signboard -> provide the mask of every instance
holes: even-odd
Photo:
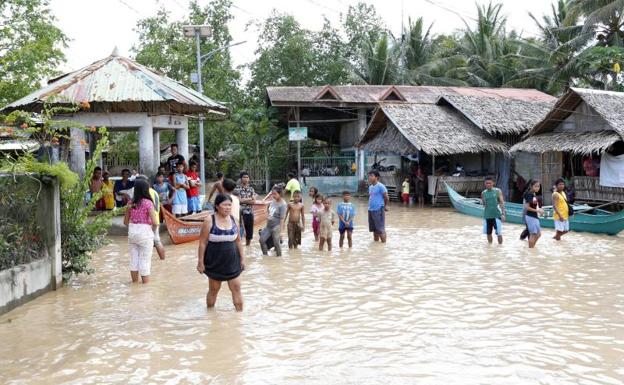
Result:
[[[302,141],[308,138],[308,128],[306,127],[289,127],[289,141]]]

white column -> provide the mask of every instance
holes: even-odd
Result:
[[[139,139],[139,168],[141,173],[151,178],[155,173],[154,163],[153,129],[151,118],[147,117],[146,118],[143,125],[139,127],[138,133]]]
[[[189,141],[188,140],[188,128],[183,128],[181,129],[177,129],[176,132],[176,142],[178,145],[178,150],[180,155],[184,156],[184,157],[188,164],[189,159],[188,146]]]
[[[365,166],[366,151],[363,149],[358,149],[357,156],[358,154],[358,161],[357,170],[358,179],[362,180],[365,179],[366,173]],[[358,138],[361,138],[365,131],[367,126],[366,117],[366,109],[360,108],[358,111],[358,120],[357,125]]]
[[[86,160],[85,153],[85,146],[82,144],[85,143],[85,133],[83,129],[77,128],[71,128],[70,133],[71,138],[70,143],[71,148],[70,165],[71,170],[79,174],[80,178],[83,178],[85,173]]]
[[[160,131],[158,130],[154,130],[153,133],[153,154],[154,168],[157,170],[160,165]]]

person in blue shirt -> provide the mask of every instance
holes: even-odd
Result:
[[[353,205],[350,201],[351,195],[349,191],[345,191],[342,193],[343,197],[343,202],[339,203],[337,207],[337,214],[339,218],[339,230],[340,236],[339,243],[339,247],[343,247],[344,239],[346,232],[348,243],[348,247],[351,248],[352,244],[353,220],[355,216],[355,209]]]
[[[387,206],[389,199],[387,188],[379,181],[380,175],[378,171],[374,170],[368,173],[369,189],[369,202],[368,213],[369,231],[373,233],[375,243],[381,240],[382,244],[386,242],[385,219],[386,204]]]

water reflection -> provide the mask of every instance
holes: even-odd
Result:
[[[624,382],[624,292],[622,284],[624,238],[572,233],[559,243],[549,239],[549,230],[533,251],[517,238],[522,228],[507,224],[504,244],[488,246],[481,233],[480,219],[459,215],[449,209],[421,210],[393,207],[388,214],[388,245],[374,244],[365,224],[365,207],[359,204],[353,249],[317,252],[310,228],[304,233],[303,248],[286,254],[283,258],[263,257],[256,242],[249,251],[248,267],[244,275],[245,312],[235,313],[225,285],[213,312],[204,308],[207,278],[196,273],[196,244],[169,246],[167,261],[153,260],[153,281],[148,285],[129,285],[125,239],[119,238],[99,252],[94,263],[97,272],[0,317],[0,384],[129,384],[138,383],[171,384],[326,384],[330,383],[387,384],[619,384]]]

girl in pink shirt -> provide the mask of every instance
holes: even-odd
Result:
[[[158,215],[155,209],[150,195],[148,182],[142,179],[136,179],[134,186],[134,194],[131,205],[129,205],[124,218],[124,224],[128,226],[128,239],[130,259],[130,269],[132,282],[138,282],[139,274],[143,283],[148,283],[151,267],[151,262],[152,250],[154,242],[154,231],[158,224]]]

